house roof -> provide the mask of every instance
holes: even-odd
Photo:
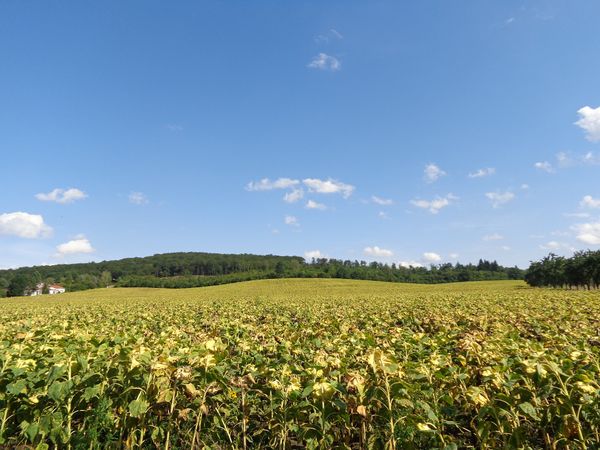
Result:
[[[52,284],[54,285],[50,285],[49,288],[62,289],[64,289],[64,287],[60,285],[56,284]]]

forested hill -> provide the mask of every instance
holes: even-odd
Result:
[[[40,283],[60,283],[69,291],[81,290],[114,285],[129,287],[162,287],[177,288],[203,286],[256,279],[286,277],[321,278],[345,278],[400,282],[437,283],[460,281],[511,279],[522,279],[525,272],[516,267],[509,268],[501,267],[498,263],[480,260],[477,265],[445,264],[422,267],[405,267],[372,262],[329,259],[306,261],[303,257],[270,255],[194,253],[172,253],[102,262],[28,267],[0,271],[0,296],[19,295]]]

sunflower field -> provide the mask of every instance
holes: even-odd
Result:
[[[423,286],[364,281],[283,279],[182,290],[124,288],[102,289],[63,295],[5,299],[0,302],[0,449],[90,449],[359,448],[391,449],[536,448],[587,449],[600,447],[600,292],[527,288],[523,282],[506,281]]]

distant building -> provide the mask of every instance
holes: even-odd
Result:
[[[38,283],[35,288],[35,289],[30,290],[28,295],[32,296],[36,296],[44,294],[43,293],[44,283]]]
[[[38,283],[35,288],[30,290],[25,293],[25,295],[34,296],[38,296],[44,293],[45,283]],[[54,284],[47,286],[48,290],[48,294],[52,295],[57,294],[65,293],[66,289],[62,286],[58,284]]]
[[[57,284],[53,284],[48,287],[48,292],[50,295],[57,294],[65,293],[66,289],[62,286]]]

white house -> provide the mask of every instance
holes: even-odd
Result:
[[[25,292],[25,295],[33,296],[37,296],[42,295],[44,290],[45,284],[43,283],[38,283],[35,288]],[[66,289],[62,286],[57,284],[53,284],[48,286],[48,294],[52,295],[57,294],[65,293]]]
[[[57,284],[53,284],[48,287],[48,292],[50,295],[57,294],[65,293],[66,289],[62,286]]]
[[[38,283],[35,288],[28,292],[30,296],[35,296],[42,295],[44,286],[44,283]]]

